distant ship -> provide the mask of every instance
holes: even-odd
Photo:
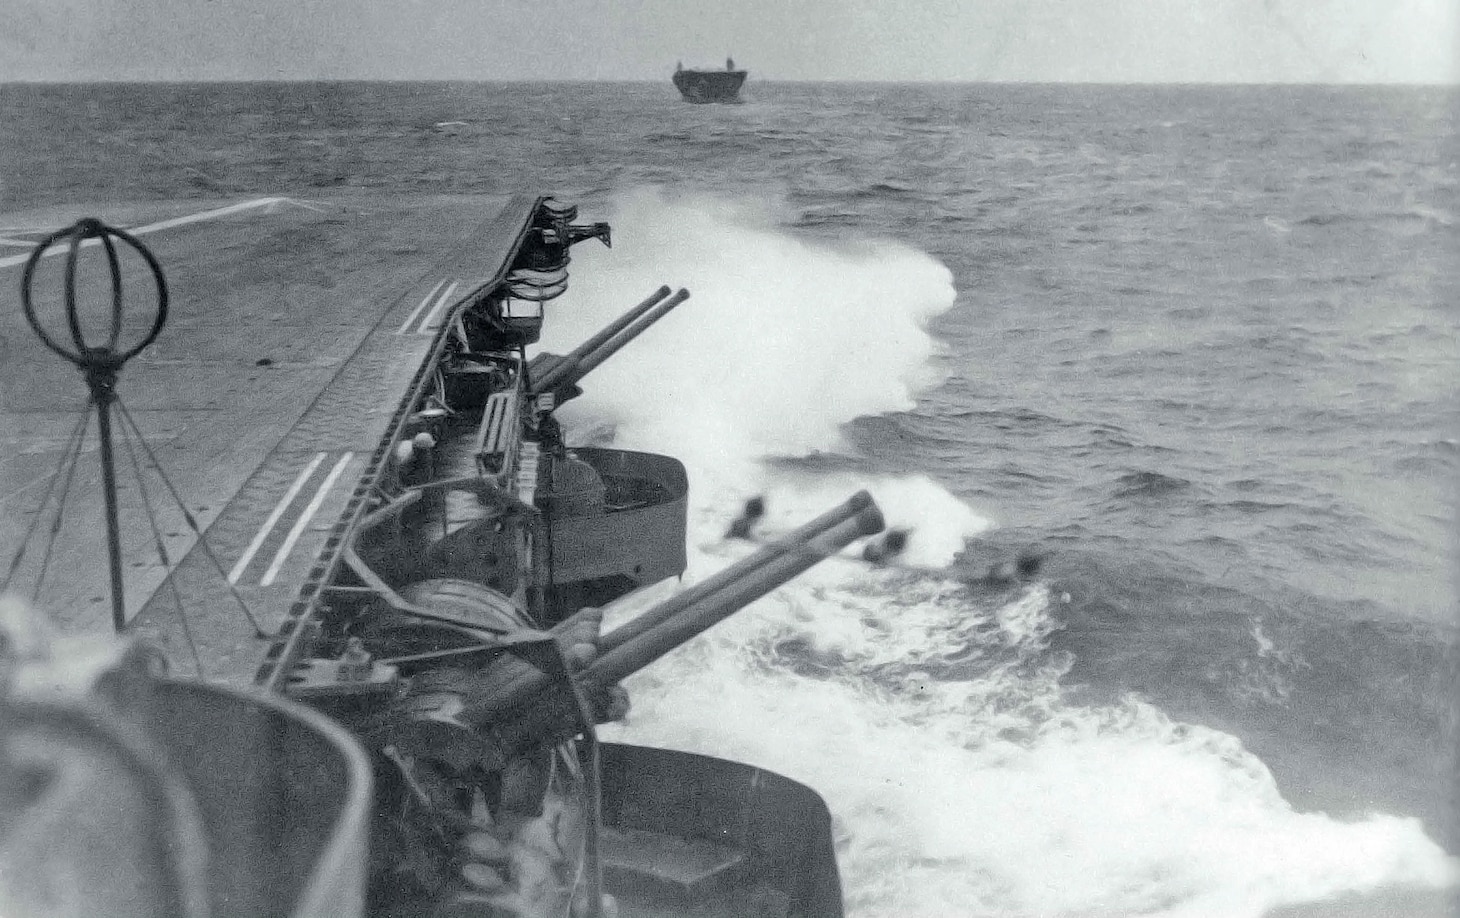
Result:
[[[685,101],[693,103],[740,103],[739,92],[747,76],[747,71],[735,69],[733,59],[727,57],[725,70],[696,70],[683,68],[682,63],[677,65],[672,81]]]

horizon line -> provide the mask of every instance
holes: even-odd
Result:
[[[951,79],[901,79],[775,78],[759,77],[754,83],[789,85],[928,85],[1121,86],[1221,87],[1226,86],[1259,87],[1345,87],[1460,88],[1460,79],[1445,81],[1388,80],[1384,81],[1345,80],[1328,81],[1296,80],[1038,80],[987,78]],[[486,85],[583,84],[621,84],[668,85],[666,80],[659,78],[581,78],[437,77],[380,77],[214,78],[193,79],[173,78],[100,77],[83,79],[15,78],[0,79],[0,86],[163,85],[233,85],[263,84],[278,85],[334,83],[383,84],[416,83],[466,83]]]

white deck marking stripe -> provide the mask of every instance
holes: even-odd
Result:
[[[422,321],[418,331],[424,333],[435,327],[435,321],[443,307],[449,303],[460,282],[453,281],[440,298],[435,306]]]
[[[34,458],[36,453],[16,453],[4,458],[0,458],[0,469],[17,464],[25,460]],[[98,446],[83,446],[78,453],[80,455],[88,455],[99,450]],[[61,452],[61,445],[58,441],[52,451],[57,452]]]
[[[448,281],[443,278],[423,299],[402,324],[397,331],[397,334],[405,334],[407,330],[416,320],[420,314]]]
[[[289,199],[282,197],[267,197],[239,203],[212,210],[169,219],[128,230],[132,235],[141,235],[185,225],[219,218],[255,208],[283,203]],[[0,259],[0,268],[22,263],[30,257],[29,253],[22,255],[12,256]],[[47,257],[67,251],[69,247],[61,243],[47,250]],[[83,247],[99,244],[99,240],[89,239],[82,243]]]
[[[273,583],[290,553],[312,518],[322,505],[332,487],[338,479],[353,456],[353,452],[347,452],[337,462],[300,517],[292,527],[259,584],[266,587]]]
[[[326,457],[326,453],[321,452],[302,470],[270,514],[228,576],[228,583],[235,585],[240,577],[288,507],[293,501],[308,480]]]

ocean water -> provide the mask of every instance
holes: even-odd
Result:
[[[554,306],[552,341],[560,350],[661,283],[690,287],[694,300],[596,375],[569,417],[578,437],[679,454],[693,474],[691,577],[719,568],[745,550],[719,538],[743,499],[765,494],[771,534],[866,486],[912,538],[907,566],[877,570],[835,559],[630,681],[635,707],[620,736],[755,761],[818,787],[834,812],[849,910],[855,916],[1446,915],[1460,874],[1457,769],[1456,499],[1460,468],[1460,281],[1455,91],[1435,88],[782,85],[751,82],[744,106],[684,106],[665,85],[321,84],[0,87],[0,213],[49,204],[276,194],[553,191],[614,224],[613,252],[577,251],[574,289]],[[1024,550],[1046,558],[1039,578],[1015,589],[990,589],[978,577]]]

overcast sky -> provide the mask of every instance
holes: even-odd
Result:
[[[720,65],[728,53],[760,80],[902,80],[1354,82],[1460,82],[1460,0],[534,0],[0,0],[0,80],[415,79],[663,79],[680,59],[687,65]]]

